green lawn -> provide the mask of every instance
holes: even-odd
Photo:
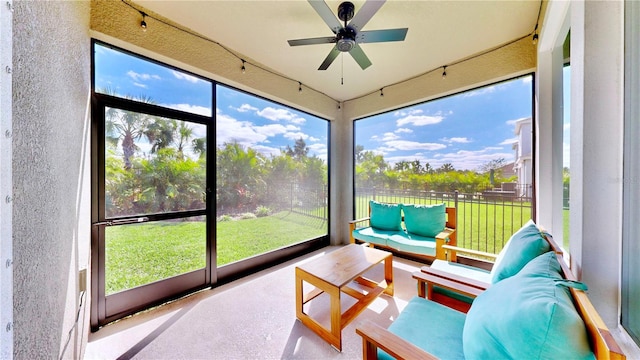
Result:
[[[159,222],[111,227],[106,227],[106,248],[105,271],[106,294],[110,294],[187,272],[204,268],[206,263],[205,221],[192,221],[176,222],[165,221]],[[322,235],[327,233],[327,222],[320,219],[287,212],[281,212],[271,216],[252,219],[218,222],[216,228],[218,251],[217,261],[219,266]]]

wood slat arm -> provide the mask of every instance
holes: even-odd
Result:
[[[356,226],[357,223],[366,221],[370,220],[370,217],[366,217],[366,218],[357,219],[350,221],[349,222],[349,233],[350,243],[355,243],[355,239],[353,236],[353,231],[355,230]]]
[[[383,350],[388,354],[397,359],[422,359],[429,360],[437,358],[385,329],[369,321],[366,321],[356,328],[356,333],[363,338],[363,360],[370,360],[377,359],[377,349],[379,348]]]
[[[364,217],[366,218],[357,219],[349,221],[349,224],[355,224],[361,222],[370,220],[370,217]]]
[[[489,288],[491,284],[485,283],[477,280],[443,271],[432,268],[428,266],[424,266],[421,268],[421,272],[430,275],[440,278],[459,283],[465,285],[477,288],[483,291]]]
[[[461,253],[478,256],[486,257],[491,258],[494,262],[498,255],[493,253],[470,249],[455,246],[447,245],[443,245],[443,249],[450,250],[445,252],[450,255],[449,258],[450,262],[452,258],[456,259],[457,253]]]
[[[418,296],[432,300],[433,288],[434,285],[456,292],[463,295],[472,297],[474,298],[480,295],[485,289],[474,286],[467,283],[463,283],[453,280],[426,273],[420,271],[418,272],[414,272],[412,276],[418,281]]]
[[[435,240],[436,238],[436,259],[440,259],[445,260],[446,258],[446,252],[443,247],[446,246],[448,239],[452,238],[456,230],[449,228],[445,228],[443,231],[436,235]]]

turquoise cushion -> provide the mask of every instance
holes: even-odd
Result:
[[[369,227],[359,228],[353,230],[352,234],[355,239],[365,242],[380,245],[387,246],[387,241],[391,236],[395,234],[404,233],[403,231],[387,230],[380,230],[375,228]]]
[[[407,230],[407,232],[427,237],[434,237],[440,233],[445,228],[446,218],[445,203],[435,205],[403,205],[405,226]]]
[[[492,286],[475,299],[467,315],[463,332],[463,345],[465,358],[471,359],[593,359],[594,355],[590,349],[585,326],[574,306],[570,295],[569,286],[585,289],[583,284],[561,279],[560,266],[554,252],[548,252],[532,260],[516,275],[501,281]]]
[[[386,204],[377,202],[373,200],[370,200],[370,226],[382,230],[402,230],[401,225],[402,218],[401,214],[402,204]]]
[[[540,255],[551,250],[549,243],[544,239],[540,230],[532,220],[530,220],[525,224],[515,233],[511,237],[498,255],[491,272],[492,276],[491,282],[494,283],[514,275],[519,271],[530,261]]]
[[[462,313],[437,303],[415,296],[407,305],[395,321],[389,326],[388,330],[393,333],[424,350],[442,359],[464,359],[462,337],[465,319],[465,315]],[[389,355],[380,350],[378,354],[380,359],[390,359]]]
[[[399,251],[420,254],[430,256],[435,256],[435,238],[419,236],[414,234],[397,232],[397,233],[391,236],[387,240],[387,246]]]

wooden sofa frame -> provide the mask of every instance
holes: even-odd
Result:
[[[446,259],[446,253],[445,246],[449,245],[454,246],[457,244],[456,239],[456,227],[457,219],[456,208],[452,207],[446,207],[445,209],[447,218],[444,230],[435,237],[436,241],[436,246],[435,257],[414,253],[405,252],[401,251],[377,244],[369,244],[370,247],[375,247],[398,253],[403,253],[430,262],[436,259]],[[353,232],[356,228],[356,224],[370,220],[370,216],[363,218],[349,221],[349,231],[350,243],[358,243],[359,241],[353,237]],[[369,205],[369,216],[371,213],[371,209]],[[404,215],[401,220],[404,222]]]
[[[434,286],[458,293],[471,298],[477,297],[480,293],[488,288],[490,284],[482,282],[455,274],[426,266],[422,266],[421,271],[413,274],[413,276],[418,282],[418,296],[420,296],[438,302],[462,312],[467,312],[471,305],[455,299],[448,298],[444,295],[438,294],[433,291]],[[458,253],[486,258],[490,258],[495,261],[497,254],[458,247],[444,244],[443,247],[446,253],[445,257],[451,262],[456,262]],[[562,255],[563,251],[550,234],[542,231],[544,239],[549,243],[551,250],[557,254]]]
[[[570,288],[570,293],[576,309],[584,322],[592,349],[597,359],[627,359],[613,338],[607,327],[595,309],[584,291],[574,288]],[[377,359],[377,349],[379,348],[397,359],[437,359],[435,357],[387,330],[371,322],[365,322],[355,330],[363,339],[363,359]],[[441,286],[468,296],[476,297],[486,289],[486,284],[478,283],[464,278],[440,271],[428,271],[428,267],[424,267],[412,275],[418,281],[418,296],[423,297],[429,297],[433,285]],[[575,277],[563,259],[563,254],[561,249],[550,236],[544,236],[555,253],[562,268],[562,274],[565,279],[576,281]],[[456,248],[451,250],[462,252],[466,249]]]

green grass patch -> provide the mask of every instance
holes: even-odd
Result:
[[[202,268],[206,267],[206,226],[204,221],[163,221],[158,222],[110,227],[106,227],[106,241],[105,278],[107,295]],[[327,221],[286,211],[264,217],[242,220],[216,222],[217,262],[220,266],[323,235],[327,233]]]

